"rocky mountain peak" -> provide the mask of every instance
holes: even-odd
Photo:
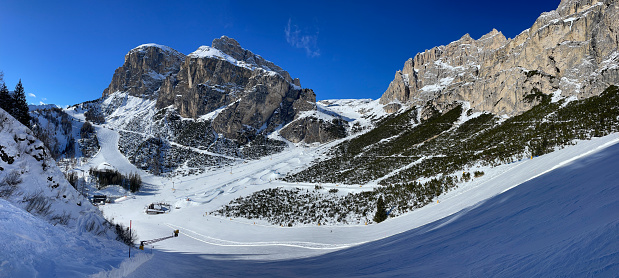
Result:
[[[236,60],[245,62],[256,67],[261,68],[268,71],[272,71],[276,72],[281,75],[289,82],[293,82],[288,72],[284,70],[280,67],[256,54],[252,53],[252,52],[241,47],[241,45],[235,39],[224,36],[214,39],[212,42],[212,47],[219,50],[228,55]]]
[[[175,75],[178,71],[182,62],[184,61],[185,55],[169,47],[151,43],[141,45],[129,51],[125,56],[124,64],[115,71],[111,83],[103,92],[104,97],[117,91],[126,92],[133,96],[145,97],[149,98],[156,97],[156,93],[163,83],[166,77]]]
[[[531,108],[535,103],[524,101],[525,96],[538,92],[566,97],[574,96],[580,99],[599,94],[611,84],[616,84],[619,79],[619,52],[618,48],[619,34],[619,4],[615,1],[579,0],[563,0],[557,10],[543,13],[531,27],[512,39],[506,39],[501,32],[494,30],[475,41],[467,35],[445,46],[436,47],[419,54],[405,62],[403,69],[397,73],[380,100],[385,106],[392,103],[414,106],[423,106],[430,102],[440,110],[456,102],[468,102],[473,111],[507,115],[518,114]]]
[[[129,51],[128,55],[131,54],[138,52],[136,53],[141,53],[149,51],[150,48],[158,49],[162,52],[168,53],[169,55],[178,56],[183,56],[185,55],[167,46],[154,43],[147,43],[149,44],[144,44],[140,45]]]
[[[562,0],[559,5],[556,11],[560,16],[565,16],[573,14],[579,13],[590,8],[595,5],[600,5],[606,2],[609,4],[614,1],[606,0],[607,1],[596,0]]]
[[[458,41],[458,42],[463,43],[470,43],[474,41],[474,39],[467,33],[461,37]]]
[[[251,53],[250,55],[253,55],[250,51],[243,49],[239,43],[235,39],[224,36],[219,37],[221,38],[217,38],[212,41],[212,47],[220,50],[238,60],[244,60],[245,56],[247,52]]]
[[[292,79],[288,73],[280,67],[244,48],[234,39],[223,36],[213,40],[212,46],[203,46],[186,56],[169,47],[155,44],[144,44],[133,49],[126,55],[124,64],[116,70],[110,85],[104,92],[104,97],[116,92],[123,92],[135,97],[156,99],[156,109],[162,109],[172,106],[181,117],[197,119],[205,117],[210,121],[215,132],[227,138],[237,140],[243,143],[257,134],[268,134],[293,121],[304,111],[316,110],[316,97],[312,89],[302,89],[299,79]],[[303,140],[303,136],[291,135],[297,140]],[[205,116],[213,112],[213,116]]]

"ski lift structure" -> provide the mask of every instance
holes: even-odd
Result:
[[[140,241],[140,245],[139,248],[140,250],[144,250],[144,246],[147,245],[162,241],[168,239],[176,237],[178,237],[179,232],[178,228],[177,230],[174,230],[172,235],[170,236],[158,238],[150,240]]]
[[[171,211],[171,205],[167,203],[161,202],[156,202],[148,205],[145,209],[145,213],[148,214],[154,215],[167,213]]]

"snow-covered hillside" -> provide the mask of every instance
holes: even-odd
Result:
[[[203,247],[203,251],[189,254],[158,252],[128,277],[199,275],[206,273],[213,276],[239,277],[243,276],[262,277],[532,277],[615,277],[619,270],[619,200],[619,174],[616,170],[619,147],[616,134],[608,138],[595,140],[561,152],[500,170],[500,174],[491,179],[446,197],[441,202],[397,219],[369,227],[333,227],[313,229],[313,236],[304,229],[287,229],[289,234],[304,234],[306,240],[336,238],[340,241],[356,241],[359,245],[314,257],[269,261],[253,259],[265,253],[280,253],[280,257],[293,257],[302,247],[250,242],[234,247],[228,242],[228,253],[236,249],[238,254],[216,254],[223,244],[205,243],[209,238],[197,238],[194,232],[186,230],[180,241],[187,237]],[[246,233],[251,234],[249,225],[245,227]],[[372,236],[377,240],[367,242]],[[519,181],[525,182],[512,188]],[[211,225],[208,230],[217,229]],[[459,210],[451,215],[446,213]]]
[[[142,240],[168,235],[174,229],[181,229],[180,237],[157,243],[151,251],[154,256],[127,277],[195,275],[280,277],[297,276],[325,276],[329,277],[356,276],[386,277],[401,276],[583,276],[612,277],[619,269],[617,262],[619,254],[619,222],[616,217],[619,212],[619,188],[616,157],[619,153],[619,135],[614,135],[582,142],[574,146],[534,159],[487,169],[484,177],[467,183],[441,197],[439,202],[377,225],[280,227],[245,219],[228,219],[203,214],[210,208],[253,190],[267,187],[298,186],[268,181],[280,169],[293,167],[306,156],[311,156],[312,150],[295,150],[260,162],[211,174],[208,178],[176,180],[173,190],[171,181],[163,181],[159,189],[103,208],[106,214],[123,220],[132,219]],[[140,210],[141,206],[153,200],[170,201],[176,208],[164,215],[146,215]],[[115,271],[133,268],[129,262]]]
[[[73,276],[96,272],[107,269],[99,260],[102,252],[114,252],[113,250],[92,252],[101,249],[116,249],[122,246],[116,239],[116,234],[112,226],[103,217],[101,212],[71,186],[50,155],[43,143],[33,136],[32,132],[0,108],[0,250],[0,277],[14,277],[55,276]]]
[[[133,250],[137,257],[129,260],[124,245],[61,225],[55,226],[29,214],[13,203],[0,201],[0,232],[3,236],[0,243],[5,250],[17,250],[0,255],[1,275],[80,276],[96,273],[98,277],[163,277],[195,275],[234,276],[458,276],[611,276],[618,271],[618,223],[615,216],[619,212],[617,163],[613,158],[619,155],[618,134],[590,140],[538,157],[496,167],[479,168],[486,175],[461,184],[455,189],[441,196],[437,202],[378,224],[274,226],[263,220],[230,218],[206,214],[237,198],[266,188],[298,188],[309,191],[316,190],[316,184],[288,183],[277,180],[289,172],[297,171],[324,153],[331,145],[290,147],[280,153],[191,176],[161,177],[142,172],[129,162],[118,150],[119,132],[96,124],[101,150],[81,168],[85,170],[106,163],[123,172],[138,172],[143,176],[143,189],[135,194],[124,192],[127,196],[100,207],[106,217],[128,226],[130,219],[140,241],[169,236],[175,228],[181,231],[180,236],[146,246],[145,251]],[[337,195],[372,190],[371,186],[322,184],[324,193]],[[172,210],[165,214],[149,216],[143,209],[152,202],[170,203]],[[28,164],[33,174],[37,165],[34,158]],[[37,171],[39,178],[29,177],[40,183],[47,178]],[[3,135],[9,143],[15,138]]]
[[[95,235],[82,229],[72,229],[62,225],[53,225],[46,221],[33,215],[9,202],[0,198],[0,249],[0,277],[82,277],[89,274],[93,274],[103,271],[108,271],[122,262],[125,258],[127,246],[117,241]]]

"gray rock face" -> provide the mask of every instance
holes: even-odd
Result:
[[[292,79],[286,71],[248,50],[243,49],[236,40],[224,36],[213,41],[212,47],[203,46],[191,54],[185,56],[167,47],[151,45],[141,46],[129,52],[122,67],[116,70],[111,84],[104,92],[104,96],[116,91],[129,92],[131,96],[146,97],[156,97],[158,109],[174,105],[181,116],[195,119],[213,112],[217,114],[210,117],[214,130],[225,137],[244,143],[250,138],[249,134],[268,133],[293,121],[304,111],[316,110],[316,97],[312,89],[301,89],[299,79]],[[289,132],[288,135],[298,139],[300,135]]]
[[[133,96],[152,98],[150,97],[156,97],[156,93],[166,78],[176,75],[185,56],[181,53],[168,47],[154,44],[144,44],[133,49],[126,55],[124,64],[115,71],[109,87],[104,90],[103,95],[104,97],[117,91],[126,92]]]
[[[427,50],[406,61],[402,70],[397,72],[394,79],[380,99],[381,104],[398,103],[422,106],[429,102],[440,110],[453,102],[468,101],[474,111],[485,111],[497,114],[513,115],[527,110],[536,104],[523,101],[524,96],[539,91],[545,94],[557,93],[565,97],[574,96],[580,99],[599,94],[609,85],[619,83],[619,54],[618,50],[619,8],[617,1],[579,0],[563,0],[557,10],[542,14],[531,27],[512,39],[507,39],[496,29],[476,40],[467,35],[452,43]]]
[[[306,143],[321,142],[328,142],[337,139],[342,138],[346,136],[346,131],[341,120],[336,119],[330,122],[312,117],[305,117],[294,121],[281,130],[279,133],[293,143],[297,143],[303,141]]]
[[[276,72],[286,79],[289,82],[294,83],[289,74],[289,73],[282,69],[278,66],[271,62],[264,59],[260,56],[254,54],[250,51],[242,48],[236,40],[223,36],[218,39],[214,39],[212,43],[212,47],[221,51],[229,55],[233,58],[239,61],[243,61],[247,63],[256,67],[262,68],[268,71],[272,71]],[[294,79],[298,82],[294,84],[300,87],[300,83],[296,78]]]

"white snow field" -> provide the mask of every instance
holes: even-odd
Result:
[[[275,180],[290,171],[304,167],[328,147],[291,147],[282,153],[196,176],[169,179],[146,174],[130,163],[118,152],[118,131],[96,126],[102,150],[81,168],[85,170],[107,163],[124,173],[139,171],[145,184],[141,191],[100,207],[106,217],[129,226],[130,219],[140,241],[169,236],[175,228],[180,230],[180,236],[146,246],[144,251],[132,249],[133,258],[128,259],[127,247],[115,241],[92,236],[88,233],[52,225],[1,199],[0,202],[0,277],[207,277],[392,277],[396,276],[469,277],[530,277],[616,277],[619,272],[619,152],[619,134],[594,139],[539,157],[493,168],[479,168],[485,175],[441,196],[438,202],[379,224],[365,225],[310,225],[290,227],[275,226],[263,221],[224,218],[206,214],[235,199],[261,189],[273,187],[300,187],[313,189],[315,184],[290,184]],[[168,214],[146,215],[143,208],[152,202],[167,202],[173,206]],[[341,193],[372,189],[369,185],[322,185],[327,188],[336,187]]]
[[[304,166],[321,153],[321,148],[295,147],[273,156],[197,176],[168,179],[142,173],[145,184],[143,191],[122,201],[100,207],[107,217],[128,225],[130,220],[142,241],[171,235],[174,229],[180,229],[179,237],[159,242],[135,253],[154,254],[135,263],[128,261],[106,272],[98,273],[99,277],[116,276],[120,273],[129,277],[167,277],[190,276],[236,277],[255,276],[273,277],[302,276],[386,276],[576,276],[615,277],[619,270],[619,166],[619,135],[614,135],[580,142],[576,145],[539,157],[493,168],[481,168],[486,174],[440,197],[439,202],[378,224],[368,225],[307,226],[282,227],[255,220],[224,218],[205,214],[237,198],[268,187],[302,187],[313,188],[314,184],[289,184],[274,180],[287,172]],[[94,167],[104,160],[122,171],[138,171],[118,153],[116,132],[100,128],[102,151],[91,161]],[[160,215],[146,215],[143,208],[152,202],[166,202],[172,205],[171,212]],[[348,187],[348,191],[369,190],[356,185]],[[337,186],[344,191],[347,186]]]

